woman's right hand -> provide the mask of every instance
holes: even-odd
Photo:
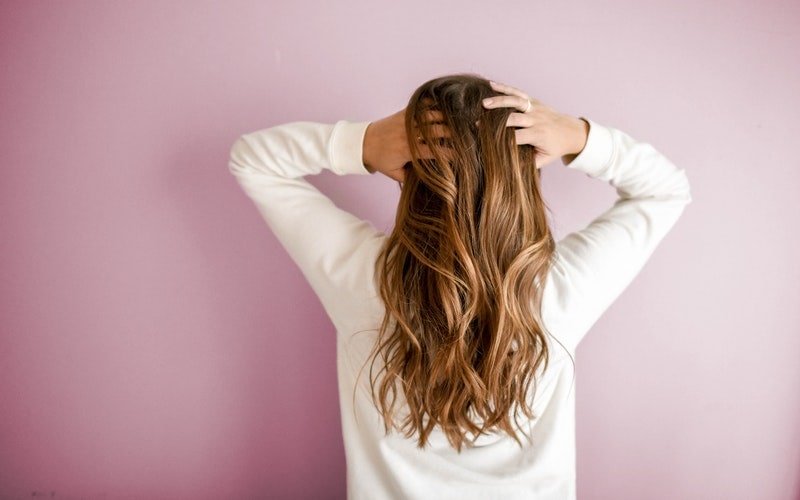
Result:
[[[495,96],[483,100],[484,108],[513,107],[519,111],[510,114],[507,121],[507,126],[516,127],[515,136],[518,145],[526,144],[534,146],[536,166],[541,168],[560,156],[565,164],[570,161],[583,150],[588,136],[589,124],[586,120],[558,112],[538,100],[530,98],[525,92],[511,86],[495,82],[490,82],[493,89],[507,95]]]

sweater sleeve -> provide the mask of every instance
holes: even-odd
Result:
[[[370,175],[362,160],[364,134],[370,122],[353,122],[341,120],[333,124],[300,121],[283,124],[241,135],[231,146],[228,168],[246,194],[253,202],[276,237],[303,273],[336,327],[340,327],[339,320],[354,312],[354,304],[370,288],[373,272],[364,262],[369,262],[385,235],[371,224],[342,209],[305,179],[305,175],[317,175],[325,168],[339,175]]]
[[[573,351],[592,326],[639,273],[657,246],[674,225],[691,200],[690,187],[685,170],[679,169],[649,143],[639,142],[623,131],[580,117],[589,123],[590,128],[584,149],[565,165],[571,169],[584,172],[587,176],[607,182],[616,189],[617,197],[612,205],[583,228],[567,235],[556,244],[556,251],[543,298],[543,315],[547,329]]]

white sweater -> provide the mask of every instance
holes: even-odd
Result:
[[[479,436],[474,445],[457,454],[437,427],[426,450],[417,449],[414,439],[406,439],[398,431],[385,436],[382,421],[370,398],[369,367],[363,369],[355,396],[356,377],[374,341],[384,309],[377,292],[372,264],[386,235],[371,224],[338,207],[303,177],[328,169],[339,175],[370,175],[362,162],[363,138],[368,122],[339,121],[334,124],[298,121],[244,134],[231,147],[229,169],[309,282],[337,331],[337,367],[342,429],[346,455],[348,499],[509,499],[567,500],[576,498],[574,354],[576,347],[593,324],[632,281],[691,200],[688,177],[650,144],[637,141],[622,131],[585,119],[591,124],[584,150],[565,166],[613,185],[619,198],[586,227],[561,238],[543,296],[543,319],[549,332],[551,363],[536,387],[533,410],[536,416],[525,428],[533,437],[532,445],[520,434],[524,449],[504,433]]]

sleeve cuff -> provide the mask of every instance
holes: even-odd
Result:
[[[335,122],[330,141],[329,158],[332,171],[338,175],[356,174],[365,175],[372,174],[363,163],[363,141],[369,121],[352,122],[345,120]]]
[[[568,168],[581,171],[593,177],[597,177],[608,168],[611,162],[614,151],[613,138],[610,129],[582,116],[580,118],[588,122],[590,125],[586,143],[582,151],[570,162],[565,165]]]

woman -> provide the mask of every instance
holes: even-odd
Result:
[[[348,498],[575,499],[574,352],[587,331],[633,279],[691,200],[687,176],[651,145],[589,119],[562,114],[515,88],[464,73],[434,78],[416,89],[405,109],[375,122],[338,121],[334,124],[296,121],[242,135],[231,148],[229,168],[311,285],[336,328],[339,387],[348,476]],[[539,170],[559,157],[566,167],[611,184],[619,197],[586,227],[555,242],[549,229]],[[381,173],[400,183],[401,193],[394,227],[388,235],[340,208],[303,178],[325,169],[340,175]],[[368,365],[370,377],[360,377]]]

